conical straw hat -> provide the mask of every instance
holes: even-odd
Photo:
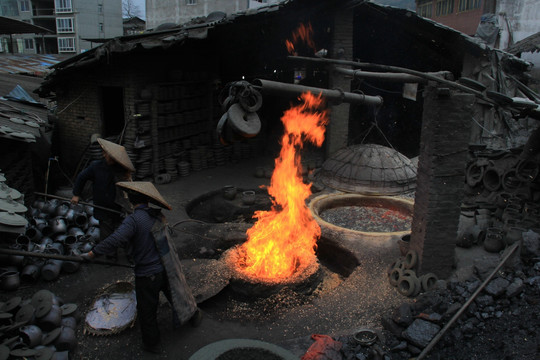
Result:
[[[114,160],[124,167],[130,171],[134,172],[135,168],[130,159],[124,146],[119,145],[107,140],[100,138],[97,139],[103,150],[109,154]]]
[[[161,195],[155,187],[151,182],[126,181],[127,182],[120,182],[116,183],[117,186],[133,191],[140,193],[148,197],[150,201],[159,206],[167,209],[172,211],[172,208]]]

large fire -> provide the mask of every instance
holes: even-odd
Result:
[[[277,281],[285,279],[316,261],[315,251],[317,240],[320,236],[320,228],[314,219],[305,202],[311,194],[311,184],[305,184],[301,175],[302,171],[300,151],[303,147],[304,141],[309,141],[320,147],[324,140],[325,127],[328,121],[327,110],[322,110],[323,99],[308,92],[300,96],[303,103],[286,111],[281,119],[284,125],[284,133],[282,138],[280,155],[275,161],[275,168],[267,191],[272,198],[273,203],[270,211],[258,211],[253,215],[257,220],[253,227],[247,231],[248,239],[238,250],[237,270],[250,277],[268,281]]]
[[[310,23],[306,24],[308,25],[300,24],[298,27],[292,34],[292,40],[286,40],[285,42],[288,52],[292,55],[296,55],[297,51],[294,44],[297,44],[301,41],[314,52],[317,52],[314,41],[312,39],[313,31],[312,27]]]

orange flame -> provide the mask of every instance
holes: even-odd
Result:
[[[314,42],[312,38],[313,32],[313,28],[309,22],[308,25],[300,24],[297,29],[293,32],[292,37],[292,41],[286,39],[285,42],[288,52],[293,55],[296,55],[296,51],[295,46],[301,40],[310,48],[315,52],[317,51]]]
[[[268,191],[274,200],[270,211],[256,211],[254,216],[257,220],[253,227],[247,231],[248,239],[239,250],[241,258],[237,268],[249,276],[265,280],[279,280],[287,278],[316,260],[315,254],[316,242],[322,232],[306,205],[305,201],[311,194],[311,184],[305,184],[301,178],[302,169],[299,151],[303,146],[303,141],[308,140],[320,147],[324,140],[325,127],[328,121],[327,110],[318,110],[323,102],[321,95],[317,97],[310,93],[304,93],[301,97],[303,103],[286,111],[281,119],[284,125],[284,134],[281,140],[282,147],[279,156],[275,161],[275,167]]]

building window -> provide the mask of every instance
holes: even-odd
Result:
[[[98,4],[98,13],[101,14],[103,13],[103,4]]]
[[[34,43],[33,39],[24,39],[24,47],[26,50],[30,50],[34,49]]]
[[[99,23],[99,31],[102,32],[104,31],[104,24],[103,23]]]
[[[74,42],[74,38],[70,37],[71,38],[58,38],[58,51],[61,52],[73,52],[75,51]]]
[[[197,4],[197,0],[186,0],[186,5],[195,5]]]
[[[28,0],[24,0],[20,2],[20,11],[23,12],[29,12],[31,10],[30,7],[30,2]]]
[[[458,11],[461,12],[479,9],[481,6],[481,0],[460,0],[459,2]]]
[[[418,0],[417,10],[417,14],[423,17],[427,18],[431,18],[432,16],[432,1],[424,1],[420,0],[419,2]]]
[[[57,25],[57,32],[60,33],[66,33],[73,32],[73,18],[58,18],[56,19]]]
[[[71,0],[55,0],[55,9],[56,13],[61,13],[72,12],[72,4]]]
[[[437,1],[436,6],[436,16],[443,16],[448,15],[453,13],[454,1],[455,0],[440,0],[442,1]]]

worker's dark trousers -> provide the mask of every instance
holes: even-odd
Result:
[[[157,311],[159,304],[159,295],[160,291],[163,291],[170,303],[170,292],[165,271],[162,272],[151,276],[143,277],[136,277],[135,280],[138,317],[140,325],[143,343],[148,346],[152,346],[158,344],[160,339],[159,329],[157,319]]]

